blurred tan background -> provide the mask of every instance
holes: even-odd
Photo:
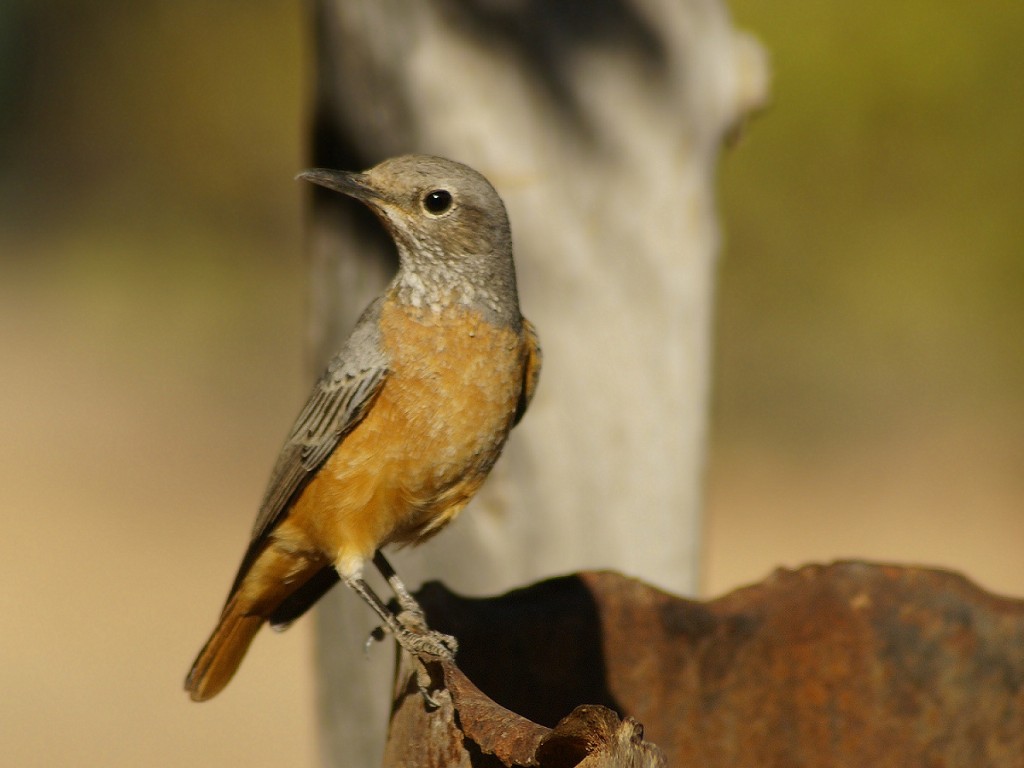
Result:
[[[0,6],[0,381],[0,471],[8,526],[1,540],[0,747],[9,766],[316,765],[308,621],[279,636],[261,635],[232,688],[209,705],[192,705],[180,688],[184,674],[220,607],[278,446],[303,397],[304,292],[301,188],[290,179],[302,166],[309,55],[304,5],[276,0],[248,3],[7,1]],[[987,589],[1024,597],[1024,58],[1024,5],[1007,2],[936,10],[925,1],[817,4],[733,0],[736,23],[759,36],[774,57],[774,103],[722,162],[720,205],[726,245],[721,260],[703,593],[710,597],[786,566],[847,556],[930,564],[962,570]]]

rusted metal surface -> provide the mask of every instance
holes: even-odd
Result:
[[[446,662],[441,664],[445,682],[458,713],[459,725],[464,734],[485,753],[494,755],[505,765],[529,765],[535,762],[534,756],[540,743],[550,733],[548,729],[502,707],[483,694],[456,666]]]
[[[585,705],[575,709],[552,729],[534,723],[502,707],[483,694],[454,664],[426,657],[416,660],[403,653],[396,678],[398,682],[383,766],[419,766],[423,768],[470,768],[526,766],[541,768],[665,768],[661,750],[643,739],[643,728],[631,717],[622,722],[612,710],[596,705]],[[425,699],[420,686],[426,687],[431,701]]]
[[[587,573],[549,581],[497,598],[481,600],[458,598],[434,583],[420,593],[433,627],[459,637],[458,669],[435,670],[435,678],[452,708],[452,725],[467,727],[490,748],[472,747],[465,762],[415,762],[426,765],[511,765],[531,754],[540,765],[624,765],[643,751],[634,749],[618,762],[598,763],[614,740],[634,738],[638,720],[672,766],[858,766],[984,766],[1024,768],[1024,602],[990,595],[956,574],[927,569],[854,563],[779,571],[761,583],[708,602],[686,601],[613,573]],[[627,720],[609,725],[601,708],[580,710],[558,736],[543,735],[580,704],[602,705]],[[425,711],[414,684],[398,705]],[[504,721],[491,712],[488,696],[504,708]],[[413,731],[406,737],[419,739],[427,731]],[[508,749],[505,738],[521,739]]]
[[[467,768],[471,766],[500,765],[500,763],[474,762],[458,724],[450,691],[445,688],[445,682],[438,664],[429,664],[424,667],[404,653],[400,653],[396,676],[396,688],[383,760],[384,767],[419,766],[426,768]],[[421,694],[419,677],[422,672],[430,675],[429,687],[435,706],[428,706]]]
[[[662,768],[666,765],[664,755],[658,747],[644,740],[644,729],[635,719],[627,717],[623,722],[609,709],[596,705],[581,705],[560,722],[541,741],[536,751],[536,763],[544,768],[620,768],[635,767]]]

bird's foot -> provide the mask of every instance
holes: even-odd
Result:
[[[405,650],[414,656],[418,657],[422,654],[432,655],[444,660],[453,661],[458,649],[458,643],[455,637],[431,630],[421,631],[415,630],[403,625],[395,633],[396,640]]]
[[[437,690],[437,686],[422,654],[430,655],[448,661],[453,661],[458,648],[457,640],[452,636],[428,629],[422,615],[410,617],[406,611],[395,617],[398,626],[391,629],[392,633],[401,647],[411,655],[416,669],[415,675],[417,687],[428,709],[435,710],[442,706],[444,701],[435,694],[445,692]],[[378,626],[367,636],[366,647],[367,653],[372,642],[382,642],[387,633],[383,626]]]
[[[404,643],[397,632],[398,642],[411,652],[415,654],[418,650],[448,659],[453,659],[458,649],[458,644],[456,638],[430,629],[426,621],[425,613],[418,603],[412,600],[412,605],[401,605],[402,610],[394,616],[399,626],[409,640],[409,644]]]
[[[459,642],[454,637],[430,630],[426,632],[415,632],[403,627],[394,634],[399,646],[407,650],[415,656],[419,656],[425,653],[442,659],[451,663],[459,649]]]
[[[428,654],[452,662],[458,650],[458,642],[455,637],[429,629],[422,615],[416,616],[404,612],[395,617],[397,625],[389,628],[399,645],[416,658],[421,654]],[[365,642],[365,649],[367,653],[374,642],[382,642],[388,633],[384,626],[377,626],[369,634]]]

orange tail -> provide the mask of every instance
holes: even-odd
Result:
[[[265,620],[263,616],[256,614],[246,615],[239,609],[237,596],[228,603],[216,628],[195,661],[185,683],[185,687],[193,701],[204,701],[213,697],[225,687],[234,675],[255,635]]]

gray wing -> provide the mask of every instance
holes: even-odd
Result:
[[[542,364],[543,355],[536,329],[532,323],[524,317],[522,321],[524,336],[524,350],[525,360],[523,380],[523,384],[513,421],[513,426],[517,425],[525,413],[527,408],[532,400],[538,383]]]
[[[322,464],[349,431],[362,420],[380,391],[388,373],[387,359],[380,342],[379,333],[380,299],[370,305],[360,318],[353,333],[330,363],[320,379],[287,438],[276,463],[253,529],[252,540],[254,544],[276,524],[296,493]]]

